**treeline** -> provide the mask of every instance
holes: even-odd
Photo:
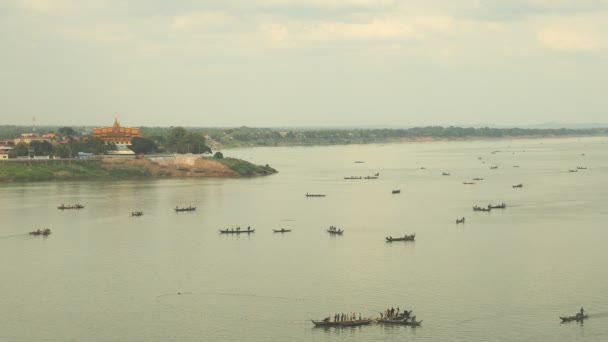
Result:
[[[118,148],[113,144],[106,145],[103,140],[90,135],[90,131],[83,131],[68,127],[38,127],[36,133],[41,136],[51,133],[55,134],[54,138],[49,141],[43,140],[34,140],[30,144],[20,143],[16,144],[10,154],[11,158],[30,155],[41,156],[51,155],[63,158],[74,157],[79,152],[98,154],[105,154]],[[164,152],[171,153],[212,153],[211,148],[206,145],[205,136],[201,132],[181,127],[145,130],[143,127],[142,137],[133,138],[129,148],[137,154]],[[31,133],[31,128],[20,126],[0,126],[1,139],[14,139],[20,137],[22,133]]]
[[[554,129],[493,128],[487,127],[475,128],[471,127],[439,126],[429,126],[401,129],[294,129],[241,127],[235,128],[196,128],[170,127],[140,127],[140,133],[143,137],[133,139],[131,149],[137,153],[167,152],[174,153],[211,153],[210,146],[227,147],[276,146],[328,145],[341,144],[359,144],[414,140],[422,138],[448,139],[529,137],[599,136],[608,134],[608,128],[572,129],[566,128]],[[28,127],[20,126],[0,126],[0,138],[17,137],[20,133],[32,131]],[[37,131],[41,134],[52,132],[65,132],[65,128],[49,127],[43,128],[39,127]],[[74,137],[81,137],[86,133],[81,133],[85,127],[73,129]],[[93,127],[87,127],[89,133]],[[210,137],[210,142],[205,138]]]
[[[325,129],[289,130],[241,127],[242,128],[218,129],[203,129],[213,141],[227,147],[252,146],[326,145],[341,144],[359,144],[414,140],[422,138],[449,139],[487,138],[529,137],[554,136],[558,137],[567,136],[584,136],[607,135],[608,129],[604,128],[582,129],[532,129],[510,128],[475,128],[429,126],[404,129]]]

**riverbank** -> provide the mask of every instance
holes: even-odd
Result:
[[[118,179],[190,178],[213,177],[246,177],[268,175],[278,172],[267,165],[263,166],[253,164],[246,161],[232,158],[219,159],[211,158],[203,158],[196,156],[175,156],[150,159],[120,159],[108,158],[92,160],[44,160],[38,161],[0,162],[0,182],[41,181],[64,180],[95,180]]]

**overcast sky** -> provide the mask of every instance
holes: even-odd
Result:
[[[222,126],[451,125],[484,124],[524,125],[549,122],[608,122],[608,0],[151,0],[0,0],[0,124],[30,124],[34,115],[40,125],[110,125],[116,116],[125,126]]]

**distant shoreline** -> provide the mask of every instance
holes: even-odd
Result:
[[[484,137],[478,137],[474,136],[468,137],[434,137],[430,136],[426,137],[406,138],[398,138],[366,142],[329,143],[303,144],[295,144],[287,143],[272,145],[246,144],[232,145],[224,146],[220,144],[216,145],[212,144],[212,149],[228,150],[242,148],[269,147],[311,147],[334,146],[363,145],[399,143],[419,143],[442,142],[456,142],[479,141],[523,140],[530,139],[530,140],[545,139],[565,139],[588,138],[597,138],[608,137],[608,134],[584,135],[540,135],[518,136]]]

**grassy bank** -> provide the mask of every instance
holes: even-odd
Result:
[[[246,161],[232,158],[204,158],[206,164],[197,166],[199,171],[186,173],[176,171],[176,165],[172,164],[163,166],[145,159],[103,160],[89,160],[85,161],[75,160],[68,161],[64,160],[34,161],[14,161],[0,162],[0,182],[48,181],[57,180],[109,180],[184,177],[212,177],[259,176],[272,174],[278,172],[268,165],[264,166],[255,165]]]
[[[151,177],[152,175],[149,169],[139,166],[129,166],[121,168],[111,169],[105,169],[102,165],[102,161],[72,161],[68,163],[51,163],[47,164],[41,163],[35,163],[31,164],[23,163],[4,162],[0,163],[0,181],[38,181],[61,180],[118,179]]]
[[[219,158],[209,157],[204,159],[215,161],[220,163],[224,165],[241,176],[256,176],[273,174],[279,172],[268,165],[256,165],[246,161],[240,159],[230,158]]]

